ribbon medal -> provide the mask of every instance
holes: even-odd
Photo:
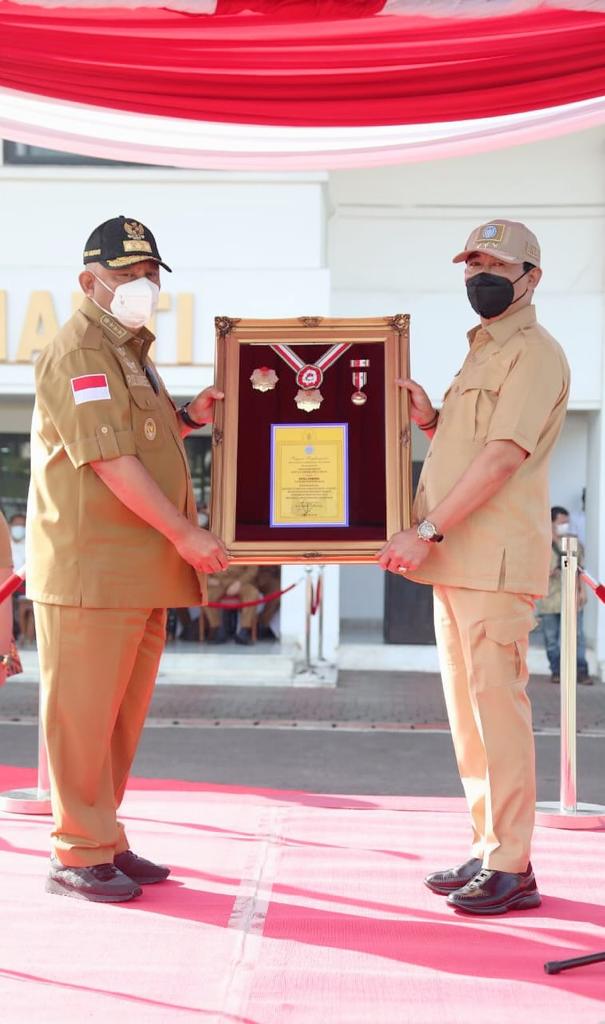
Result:
[[[367,400],[367,396],[363,390],[367,382],[367,369],[370,364],[370,359],[351,359],[350,364],[353,371],[352,378],[355,389],[350,399],[354,405],[361,406],[365,404]]]
[[[324,376],[324,372],[331,366],[351,347],[351,343],[339,343],[332,346],[313,364],[305,364],[301,358],[288,346],[284,344],[272,345],[272,349],[296,372],[296,382],[299,388],[295,398],[295,403],[300,410],[311,412],[319,409],[323,399],[320,389]]]

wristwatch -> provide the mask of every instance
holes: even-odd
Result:
[[[444,535],[439,533],[435,524],[425,519],[418,524],[417,529],[417,534],[420,539],[426,542],[435,543],[439,543],[444,539]]]
[[[205,424],[198,423],[192,419],[188,412],[188,407],[190,403],[186,403],[178,410],[181,417],[183,421],[186,425],[192,429],[199,429]]]

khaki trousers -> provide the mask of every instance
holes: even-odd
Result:
[[[34,603],[41,674],[41,713],[48,755],[54,825],[53,838],[54,853],[65,866],[89,866],[113,861],[114,855],[130,848],[123,827],[115,816],[124,792],[150,701],[165,640],[165,609],[98,609]]]
[[[435,627],[445,698],[458,766],[472,820],[473,833],[472,856],[483,860],[483,867],[510,872],[525,871],[529,860],[535,809],[535,757],[530,703],[526,693],[528,635],[535,622],[533,616],[534,600],[526,595],[434,586]]]

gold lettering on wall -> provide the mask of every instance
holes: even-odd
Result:
[[[35,291],[30,293],[17,348],[16,354],[9,356],[8,315],[8,292],[0,290],[0,362],[32,363],[40,352],[56,335],[60,328],[51,293],[47,291]],[[179,293],[174,296],[166,292],[161,292],[156,313],[147,326],[155,335],[157,330],[157,312],[174,311],[174,320],[168,333],[173,336],[175,343],[175,362],[158,359],[159,365],[206,365],[194,361],[194,293]],[[73,291],[70,295],[70,311],[72,316],[81,306],[85,294],[80,291]],[[155,343],[151,348],[152,359],[157,348]],[[158,346],[163,349],[161,336]]]
[[[8,357],[7,332],[7,320],[6,297],[6,291],[0,291],[0,362],[6,361]]]
[[[177,352],[176,357],[178,365],[188,365],[193,363],[193,302],[194,296],[190,293],[179,293],[177,297]]]
[[[172,307],[172,296],[168,293],[164,292],[160,292],[156,313],[151,317],[146,326],[154,335],[157,335],[157,313],[165,311],[169,311]],[[149,353],[154,362],[156,358],[156,342],[154,342],[149,349]]]
[[[31,294],[20,339],[16,357],[17,362],[31,362],[36,356],[57,334],[59,327],[51,294],[47,291],[36,291]]]

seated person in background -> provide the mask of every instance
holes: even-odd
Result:
[[[277,598],[265,604],[258,606],[258,626],[257,635],[259,640],[276,641],[277,636],[271,625],[272,621],[279,610],[281,600]],[[280,590],[281,568],[277,565],[258,566],[254,582],[261,595],[265,596]]]
[[[561,620],[561,555],[560,538],[573,532],[570,528],[570,519],[568,511],[560,506],[555,506],[551,508],[552,542],[548,595],[537,602],[536,610],[542,630],[553,683],[560,684],[560,642]],[[577,682],[586,685],[592,685],[585,653],[585,641],[583,627],[583,608],[587,599],[584,585],[578,575],[577,586]],[[584,550],[579,542],[579,561],[582,566],[584,559]]]
[[[230,565],[226,571],[208,577],[208,601],[218,602],[231,597],[239,602],[256,601],[260,595],[254,583],[257,571],[257,566],[239,565]],[[258,605],[240,609],[239,618],[239,627],[235,637],[236,644],[253,645],[252,628],[258,613]],[[209,622],[208,642],[218,644],[227,642],[227,635],[222,622],[223,609],[204,606],[203,611]]]

